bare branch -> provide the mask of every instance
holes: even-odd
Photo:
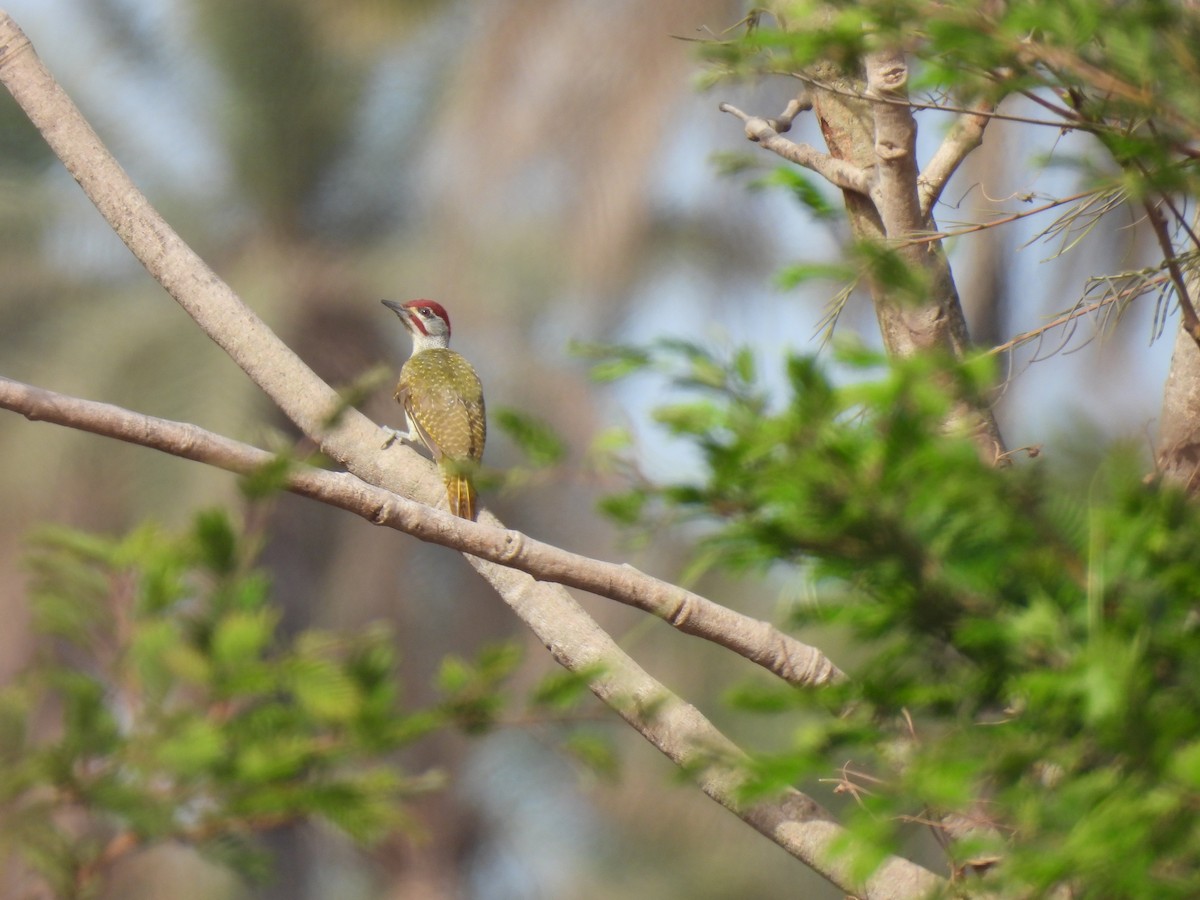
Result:
[[[989,101],[980,101],[971,112],[960,114],[944,138],[941,144],[920,175],[918,186],[921,210],[926,217],[930,215],[950,178],[965,158],[982,144],[983,135],[994,111],[994,104]]]
[[[1098,301],[1087,303],[1082,299],[1071,309],[1039,327],[1019,334],[1008,341],[992,347],[986,351],[986,355],[995,355],[1006,352],[1031,341],[1040,339],[1053,329],[1067,325],[1087,315],[1103,311],[1115,305],[1125,304],[1151,291],[1165,288],[1169,277],[1164,275],[1138,281],[1133,287],[1110,291]]]
[[[933,111],[982,116],[988,119],[1060,129],[1064,128],[1064,122],[1058,119],[1050,120],[983,109],[958,106],[951,103],[920,101],[905,97],[874,96],[859,90],[841,85],[832,81],[815,78],[808,73],[788,70],[778,71],[767,70],[773,74],[784,75],[799,80],[808,88],[821,91],[850,100],[869,101],[873,103],[885,103],[905,107],[914,111]],[[1047,102],[1045,106],[1052,111],[1061,112],[1057,107]],[[1034,100],[1038,95],[1033,94],[1029,99]]]
[[[1165,263],[1179,301],[1182,321],[1181,326],[1200,348],[1200,318],[1193,303],[1171,239],[1165,219],[1155,203],[1148,199],[1142,203],[1164,256]]]
[[[402,531],[426,542],[437,544],[526,572],[538,579],[578,588],[651,613],[684,632],[726,647],[798,686],[819,686],[846,678],[818,649],[805,645],[767,623],[736,612],[703,597],[627,566],[597,560],[540,542],[517,531],[469,521],[366,483],[346,472],[333,472],[297,463],[287,471],[284,485],[288,491],[353,513],[373,523]],[[0,406],[35,421],[45,421],[140,445],[244,475],[254,473],[276,460],[272,454],[192,425],[144,415],[117,406],[64,395],[0,376]]]
[[[441,481],[429,463],[407,448],[379,452],[380,429],[353,409],[333,419],[342,404],[336,393],[302,362],[169,227],[116,162],[42,63],[16,24],[0,10],[0,79],[108,222],[150,273],[201,327],[323,451],[361,479],[432,506],[443,497]],[[572,671],[600,673],[589,676],[589,689],[686,773],[702,791],[827,879],[857,897],[885,899],[927,896],[945,883],[923,867],[898,857],[887,857],[865,884],[837,846],[853,846],[855,839],[812,799],[793,789],[771,799],[748,804],[740,796],[745,781],[744,754],[695,707],[679,698],[645,671],[559,586],[536,581],[523,572],[469,555],[467,560],[543,643],[557,662]],[[484,511],[482,520],[499,524]]]
[[[731,104],[723,103],[718,107],[721,111],[732,114],[744,122],[746,135],[749,140],[756,142],[785,159],[819,174],[836,187],[866,195],[870,187],[870,181],[865,170],[845,161],[820,152],[808,144],[796,143],[782,137],[772,123],[781,120],[771,120],[750,116]],[[791,119],[785,114],[784,120],[790,129]]]
[[[1080,201],[1087,201],[1079,207],[1079,213],[1085,212],[1095,198],[1106,196],[1098,189],[1090,189],[1070,196],[1054,199],[1037,207],[1012,213],[984,222],[946,228],[906,239],[906,244],[933,243],[998,227],[1051,210],[1065,204]],[[1047,236],[1057,230],[1057,224],[1068,222],[1068,217],[1064,216],[1042,232],[1039,237]]]

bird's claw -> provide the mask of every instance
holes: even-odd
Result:
[[[414,445],[419,438],[411,431],[402,431],[386,426],[380,426],[386,435],[385,439],[380,449],[386,449],[397,441]]]

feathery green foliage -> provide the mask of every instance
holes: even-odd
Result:
[[[199,514],[191,533],[178,538],[146,525],[119,539],[48,527],[37,533],[29,562],[36,629],[43,640],[34,663],[0,692],[0,804],[9,809],[0,838],[65,897],[88,891],[103,879],[107,848],[182,840],[252,875],[263,868],[250,839],[259,832],[309,819],[321,819],[368,845],[406,825],[405,796],[437,786],[437,774],[405,775],[385,755],[454,719],[450,712],[403,709],[397,686],[392,638],[383,627],[350,636],[312,629],[285,638],[265,575],[252,567],[251,541],[219,510]]]
[[[952,395],[980,401],[993,375],[985,363],[956,364],[927,357],[891,363],[857,350],[839,352],[856,379],[838,384],[813,358],[794,356],[786,361],[786,388],[777,400],[757,381],[742,352],[723,358],[694,345],[675,342],[637,351],[681,388],[685,398],[659,410],[656,417],[672,435],[696,446],[703,469],[672,483],[642,486],[615,505],[645,521],[665,513],[704,524],[696,556],[706,564],[754,573],[788,572],[811,583],[810,601],[794,610],[790,625],[837,625],[852,637],[856,649],[847,686],[813,692],[754,682],[731,692],[729,700],[744,709],[795,719],[793,749],[754,758],[746,790],[753,797],[818,778],[838,778],[862,802],[851,827],[869,848],[894,850],[910,816],[932,821],[949,812],[981,817],[994,826],[952,847],[958,861],[996,852],[1004,861],[988,878],[1012,895],[1041,896],[1068,882],[1080,897],[1185,897],[1200,893],[1200,750],[1200,622],[1195,601],[1200,594],[1200,511],[1172,487],[1143,481],[1133,460],[1116,453],[1098,468],[1083,492],[1059,484],[1035,463],[998,469],[983,462],[970,439],[944,431]]]

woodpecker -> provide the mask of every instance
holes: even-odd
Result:
[[[412,354],[402,367],[394,398],[404,407],[408,425],[408,432],[392,432],[384,447],[398,437],[414,444],[417,438],[427,447],[440,469],[445,482],[450,511],[463,518],[474,520],[476,492],[472,480],[475,469],[481,460],[486,438],[485,408],[481,383],[473,367],[458,353],[448,348],[451,332],[450,320],[444,307],[435,301],[420,299],[403,303],[387,300],[380,301],[396,313],[413,338]]]

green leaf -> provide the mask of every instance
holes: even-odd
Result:
[[[214,509],[200,513],[196,516],[194,524],[194,534],[197,548],[202,563],[216,574],[223,575],[232,574],[239,562],[239,539],[235,529],[227,513],[222,510]]]
[[[797,263],[783,267],[775,276],[775,285],[783,290],[791,290],[803,284],[817,280],[827,280],[839,282],[847,282],[853,280],[856,274],[853,268],[843,264],[821,263]]]
[[[251,473],[240,478],[238,483],[242,495],[249,500],[260,500],[269,498],[285,490],[291,473],[296,464],[295,460],[284,454],[276,454],[271,460]]]
[[[725,695],[725,702],[734,708],[749,712],[766,713],[778,713],[796,709],[803,701],[796,689],[783,685],[766,685],[759,683],[747,683],[730,689]]]
[[[635,489],[626,492],[607,495],[599,500],[597,504],[599,510],[605,515],[619,524],[629,526],[641,521],[649,496],[645,491]]]
[[[841,203],[835,204],[829,201],[820,185],[824,183],[810,176],[804,171],[793,166],[779,166],[766,175],[751,182],[749,186],[754,189],[769,188],[783,188],[788,192],[819,221],[831,221],[841,218],[844,214],[844,208]]]
[[[930,295],[929,276],[924,269],[910,263],[899,250],[869,241],[858,241],[854,248],[854,257],[867,278],[880,286],[894,301],[914,306],[926,303]]]
[[[709,154],[708,161],[718,176],[731,176],[740,174],[744,172],[758,168],[759,164],[759,156],[751,153],[722,151]]]
[[[619,759],[612,741],[607,735],[577,730],[568,736],[563,742],[563,747],[569,755],[582,764],[595,775],[606,780],[613,781],[620,775]]]
[[[66,531],[47,536],[32,556],[36,584],[47,604],[44,626],[71,637],[72,644],[44,641],[30,670],[0,691],[0,802],[29,816],[20,823],[8,814],[0,824],[0,840],[27,865],[45,868],[50,883],[77,889],[79,872],[94,867],[105,846],[87,835],[131,833],[146,844],[161,839],[191,839],[197,813],[203,816],[204,848],[254,867],[240,839],[244,832],[317,816],[333,820],[359,841],[372,841],[405,822],[401,793],[432,784],[406,778],[385,755],[448,723],[485,728],[504,706],[499,686],[521,658],[516,645],[495,645],[482,650],[447,709],[402,709],[395,679],[393,638],[381,627],[348,637],[310,629],[288,640],[276,633],[281,610],[270,601],[270,582],[264,573],[246,570],[247,540],[226,513],[214,511],[199,516],[191,534],[176,538],[152,526],[139,527],[120,540],[92,539]],[[36,745],[26,723],[38,722]]]
[[[521,645],[515,641],[503,641],[488,644],[481,649],[478,656],[478,669],[483,678],[491,682],[498,681],[509,676],[521,662],[525,656]]]
[[[655,421],[667,426],[673,434],[703,435],[724,424],[724,414],[720,407],[709,401],[697,401],[689,403],[681,403],[661,406],[654,410],[653,415]]]
[[[369,847],[383,839],[409,821],[398,800],[404,783],[394,770],[379,765],[343,777],[314,789],[305,797],[314,814],[321,816],[348,834],[356,841]]]
[[[602,674],[604,670],[603,666],[597,665],[576,671],[555,672],[544,677],[535,687],[531,693],[530,700],[535,705],[562,711],[571,710],[586,698],[591,696],[590,683]]]
[[[591,378],[598,382],[609,382],[621,379],[642,371],[650,365],[651,358],[649,353],[637,348],[598,343],[572,342],[569,351],[574,355],[594,361],[591,371]]]
[[[466,689],[471,682],[473,674],[470,666],[460,657],[449,655],[442,659],[434,682],[439,690],[448,694],[456,693]]]
[[[633,443],[632,437],[627,429],[619,427],[611,427],[603,430],[596,435],[592,443],[592,452],[596,454],[610,454],[629,449]]]
[[[156,759],[170,771],[182,777],[191,777],[207,771],[224,758],[226,750],[226,742],[221,728],[215,723],[201,716],[190,715],[167,725],[167,733],[155,750]]]
[[[493,418],[498,427],[509,435],[534,466],[545,467],[555,465],[561,462],[566,456],[566,445],[558,435],[543,421],[531,415],[509,407],[501,407],[493,413]]]
[[[217,622],[212,638],[211,648],[214,661],[226,667],[236,667],[259,659],[272,642],[279,617],[278,611],[273,609],[261,609],[250,611],[234,611],[226,614]]]
[[[313,744],[310,739],[294,734],[285,733],[277,735],[260,736],[237,747],[233,758],[234,772],[243,789],[266,784],[284,782],[302,775],[306,767],[313,757]],[[259,791],[252,794],[246,794],[243,801],[250,811],[257,813],[276,813],[288,807],[280,807],[285,796]]]
[[[357,716],[361,706],[361,695],[357,685],[340,666],[331,660],[309,657],[296,659],[290,666],[290,676],[288,684],[304,711],[321,721],[346,722]]]

